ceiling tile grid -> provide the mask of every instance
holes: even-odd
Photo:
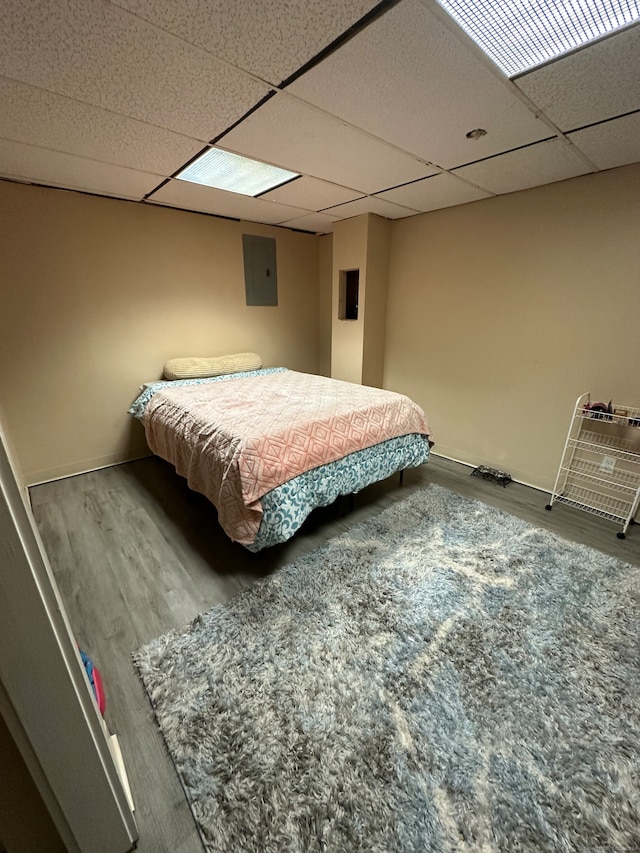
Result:
[[[131,200],[139,200],[162,180],[160,176],[121,167],[21,143],[0,139],[0,160],[4,176],[22,181],[34,182],[44,185],[84,191],[88,193],[106,195]]]
[[[117,5],[254,75],[274,85],[280,84],[378,5],[378,0],[327,0],[311,3],[306,0],[259,0],[172,0],[116,0]]]
[[[368,196],[322,211],[325,213],[335,215],[341,218],[350,218],[365,213],[373,213],[389,219],[397,219],[416,214],[419,211],[405,206],[401,206],[384,198],[376,196]]]
[[[321,213],[312,213],[298,218],[284,221],[278,224],[298,230],[310,231],[316,233],[323,234],[330,233],[333,229],[333,223],[337,221],[334,217]]]
[[[515,84],[563,131],[572,130],[629,112],[640,109],[640,24],[603,39],[518,78]]]
[[[501,194],[513,192],[586,174],[594,170],[576,150],[564,140],[555,138],[475,163],[456,170],[455,174],[492,193]]]
[[[568,138],[600,169],[607,169],[632,164],[640,161],[640,111],[599,124],[568,134]]]
[[[302,207],[312,210],[319,211],[325,208],[353,200],[362,196],[362,192],[307,176],[303,176],[282,186],[263,194],[261,197],[286,204]]]
[[[491,197],[492,193],[477,187],[449,173],[443,173],[381,193],[377,197],[410,207],[417,211],[425,212],[480,200]]]
[[[81,101],[208,142],[242,116],[270,91],[269,87],[199,49],[109,3],[92,0],[7,0],[3,5],[3,25],[0,29],[0,74]]]
[[[247,219],[272,224],[279,224],[284,221],[290,220],[313,212],[261,199],[216,189],[181,180],[170,180],[149,197],[148,202],[166,204],[191,210],[242,219]]]
[[[360,130],[285,93],[279,93],[219,140],[220,147],[308,175],[325,180],[366,193],[371,193],[434,173],[434,169],[407,153],[391,146]]]
[[[0,78],[0,114],[2,118],[2,136],[9,140],[25,142],[78,156],[168,176],[175,170],[176,164],[188,160],[201,150],[202,142],[75,100],[5,78]]]
[[[333,220],[371,211],[392,220],[640,161],[640,24],[636,24],[509,81],[433,0],[327,0],[326,4],[297,0],[77,0],[5,0],[0,35],[0,179],[18,180],[149,202],[327,234]],[[168,179],[215,138],[219,147],[300,173],[301,177],[256,199]],[[476,128],[487,131],[475,140],[465,135]]]
[[[287,90],[388,142],[444,168],[450,168],[549,136],[549,128],[490,70],[418,0],[404,0],[352,39],[345,46],[294,82]],[[478,127],[486,129],[488,134],[479,141],[470,141],[464,134]]]

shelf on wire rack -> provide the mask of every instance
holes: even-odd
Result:
[[[634,451],[635,443],[629,440],[621,439],[616,437],[584,430],[581,433],[579,438],[572,438],[568,440],[568,445],[573,448],[578,448],[596,453],[601,453],[606,450],[607,455],[622,459],[635,464],[640,464],[640,453],[636,448]]]
[[[582,480],[613,489],[622,489],[633,495],[640,485],[640,472],[617,468],[610,471],[603,470],[602,465],[596,462],[584,459],[574,459],[571,465],[563,466],[562,471],[568,476],[573,476]]]
[[[625,406],[621,409],[616,407],[612,412],[601,412],[586,408],[583,403],[578,403],[575,412],[575,417],[587,420],[598,421],[604,423],[615,424],[626,427],[640,427],[640,408],[635,407]]]
[[[580,508],[585,509],[608,518],[622,521],[626,519],[632,504],[632,500],[627,501],[602,494],[603,493],[569,484],[561,494],[557,495],[556,499]]]

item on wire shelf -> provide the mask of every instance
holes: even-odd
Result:
[[[613,412],[612,401],[611,400],[608,404],[601,402],[588,403],[584,405],[584,411],[590,413],[591,418],[596,419],[611,421]]]
[[[471,476],[478,476],[498,483],[504,487],[513,481],[508,473],[492,468],[485,466],[478,466],[472,471]]]

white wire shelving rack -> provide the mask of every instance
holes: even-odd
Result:
[[[580,396],[576,402],[554,486],[547,509],[551,510],[555,502],[565,503],[621,524],[623,528],[616,535],[625,539],[628,528],[632,525],[640,504],[640,407],[616,406],[612,412],[593,411],[590,394],[586,393]]]

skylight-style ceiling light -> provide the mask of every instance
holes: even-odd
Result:
[[[640,0],[439,0],[440,4],[507,76],[513,77],[640,19]]]
[[[211,148],[176,175],[177,179],[183,180],[250,196],[257,196],[300,175],[295,173],[216,148]]]

